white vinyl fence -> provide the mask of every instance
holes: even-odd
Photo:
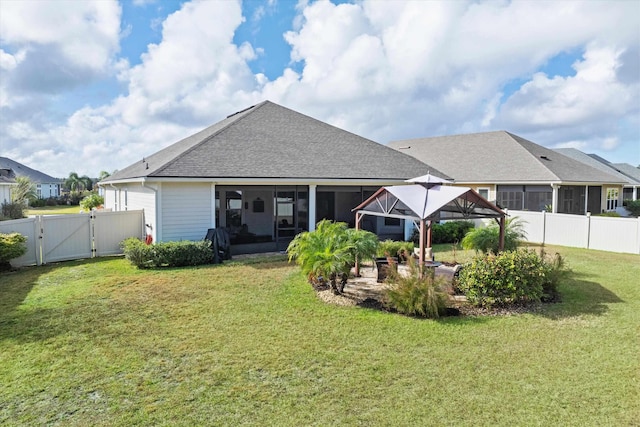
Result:
[[[105,212],[97,211],[81,214],[42,216],[0,222],[0,233],[10,233],[17,232],[27,237],[27,253],[21,257],[10,261],[13,266],[39,265],[51,262],[87,258],[122,253],[119,243],[129,237],[137,237],[142,238],[144,233],[144,216],[142,210],[134,211]]]
[[[573,215],[565,214],[556,214],[543,212],[515,211],[508,211],[509,217],[518,217],[525,221],[524,227],[527,233],[527,241],[534,243],[540,243],[627,253],[640,254],[640,218],[627,218]]]

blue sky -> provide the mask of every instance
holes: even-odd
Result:
[[[239,110],[267,99],[384,144],[400,139],[505,129],[547,147],[574,147],[616,162],[640,163],[640,1],[481,2],[362,1],[354,2],[259,0],[237,1],[66,1],[28,0],[19,2],[0,0],[0,154],[52,175],[65,176],[72,171],[93,176],[123,167]]]

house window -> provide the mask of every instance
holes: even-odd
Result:
[[[385,217],[384,220],[384,225],[387,226],[400,226],[401,224],[401,220],[398,218]]]
[[[497,203],[501,208],[505,208],[513,210],[522,210],[524,206],[524,190],[523,186],[498,186],[497,191]]]
[[[615,211],[615,210],[618,206],[619,190],[616,188],[609,188],[607,189],[606,210],[609,211]]]
[[[477,191],[482,198],[489,200],[489,192],[490,192],[489,188],[478,188]]]

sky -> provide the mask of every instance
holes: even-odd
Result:
[[[0,0],[0,154],[55,177],[67,177],[71,171],[96,178],[101,171],[113,172],[254,104],[269,100],[380,143],[404,139],[499,130],[505,130],[550,148],[573,147],[618,163],[640,164],[640,0],[610,1],[360,1],[212,0],[202,1],[136,0],[128,1]]]

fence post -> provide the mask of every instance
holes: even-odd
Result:
[[[37,215],[34,222],[36,229],[36,233],[38,242],[36,244],[36,265],[40,266],[45,263],[44,256],[44,238],[45,240],[44,231],[44,223],[42,215]]]
[[[637,245],[637,253],[640,254],[640,216],[636,219],[638,220],[637,231],[637,237],[636,241]]]
[[[542,213],[542,240],[541,244],[544,246],[546,239],[546,210],[543,210]]]
[[[590,247],[590,243],[591,223],[591,213],[589,212],[586,213],[587,221],[587,237],[586,248],[589,249]]]

